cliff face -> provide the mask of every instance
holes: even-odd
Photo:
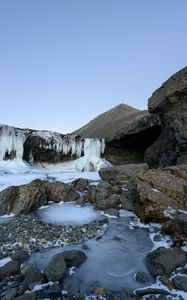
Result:
[[[160,88],[155,91],[148,101],[149,111],[152,115],[158,114],[160,118],[161,122],[162,132],[161,136],[155,142],[146,152],[145,158],[148,163],[150,167],[163,167],[187,162],[187,66],[169,78]]]
[[[128,106],[124,104],[120,104],[114,108],[102,114],[78,130],[74,132],[82,137],[92,137],[105,138],[105,151],[104,155],[107,160],[113,164],[135,163],[144,162],[144,154],[146,150],[158,137],[161,133],[160,118],[156,115],[152,115],[145,111],[141,111]]]

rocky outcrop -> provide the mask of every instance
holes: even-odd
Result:
[[[120,184],[120,183],[123,184],[129,180],[130,178],[134,177],[138,174],[143,174],[147,169],[148,171],[148,166],[145,164],[125,164],[127,165],[114,166],[106,168],[103,168],[99,170],[99,174],[103,181],[105,181],[110,182],[115,180],[115,183]]]
[[[139,175],[133,178],[131,178],[128,184],[128,191],[124,193],[123,202],[123,206],[127,205],[129,207],[138,215],[143,222],[163,222],[172,216],[175,212],[175,210],[182,209],[186,209],[187,207],[186,193],[187,185],[186,181],[183,178],[175,176],[168,170],[163,171],[159,170],[149,170],[142,175]]]
[[[45,205],[50,201],[58,202],[62,201],[66,202],[72,200],[75,194],[75,191],[70,185],[58,182],[52,183],[42,180],[38,179],[33,181],[29,184],[18,186],[13,186],[6,189],[0,192],[0,215],[8,214],[12,213],[18,215],[21,213],[28,213],[38,208],[43,205]]]
[[[121,104],[97,117],[86,125],[73,133],[78,134],[83,137],[94,137],[105,138],[106,144],[104,156],[108,161],[115,165],[120,165],[126,163],[138,163],[144,161],[144,155],[145,151],[158,137],[161,133],[160,121],[159,117],[155,115],[151,115],[146,111],[141,111],[128,106],[124,104]]]
[[[149,166],[153,168],[158,167],[162,167],[179,164],[187,162],[187,94],[187,66],[172,76],[157,90],[153,94],[149,100],[148,105],[150,114],[154,114],[159,115],[161,121],[162,131],[161,135],[146,152],[145,159]]]
[[[172,248],[168,249],[164,248],[159,248],[149,253],[146,257],[146,264],[150,272],[153,276],[164,275],[169,275],[178,267],[183,267],[186,263],[186,253],[182,250],[178,248]]]
[[[103,204],[105,199],[109,200],[114,192],[123,209],[130,210],[139,216],[142,221],[147,223],[152,222],[158,222],[162,223],[174,216],[179,209],[187,209],[187,191],[186,168],[184,165],[175,167],[169,167],[165,170],[155,169],[157,170],[148,169],[146,164],[132,164],[128,165],[116,166],[108,168],[102,169],[98,172],[103,180],[105,180],[105,188],[99,189],[99,184],[94,191],[88,192],[92,195],[90,202],[96,203],[98,207]],[[108,182],[109,186],[106,186]]]

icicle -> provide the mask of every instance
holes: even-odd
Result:
[[[26,135],[23,130],[20,130],[16,128],[11,127],[6,125],[2,125],[0,129],[0,161],[1,161],[5,159],[22,158],[23,156],[23,145],[26,139]]]

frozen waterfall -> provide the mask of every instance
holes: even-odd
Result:
[[[26,139],[26,135],[24,131],[16,128],[5,125],[0,125],[0,161],[9,159],[20,158],[22,159],[23,155],[23,150],[24,150],[23,146]]]
[[[0,125],[0,168],[5,166],[7,164],[12,164],[16,162],[23,163],[23,161],[30,163],[57,163],[64,164],[66,169],[70,168],[71,172],[74,168],[77,171],[89,171],[98,170],[100,166],[104,166],[105,162],[101,157],[104,152],[105,147],[105,143],[104,139],[96,138],[81,138],[80,136],[64,135],[56,132],[46,131],[40,131],[16,128],[6,125]],[[51,160],[47,160],[49,156]]]

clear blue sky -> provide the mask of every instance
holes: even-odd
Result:
[[[187,57],[187,0],[0,0],[0,123],[21,127],[55,130],[65,133],[70,132],[80,127],[101,113],[119,104],[124,103],[142,109],[147,109],[147,100],[155,89],[172,74],[186,65]]]

